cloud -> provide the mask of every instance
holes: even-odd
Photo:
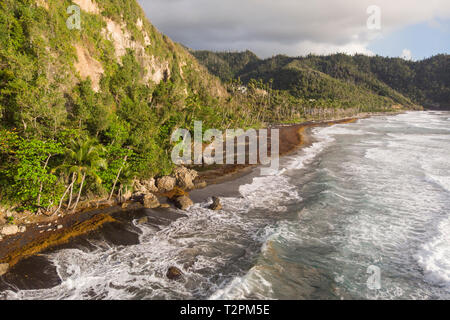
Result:
[[[373,0],[317,0],[311,1],[287,0],[138,0],[155,26],[175,40],[195,49],[224,50],[242,50],[249,49],[264,57],[280,53],[291,55],[302,55],[313,52],[323,54],[338,52],[371,54],[367,47],[372,41],[408,25],[450,18],[450,0],[397,0],[377,0],[376,4],[381,10],[381,30],[368,30],[367,23],[369,16],[366,9],[375,4]]]
[[[409,61],[412,60],[412,52],[408,49],[403,49],[401,56],[400,56],[401,58]]]

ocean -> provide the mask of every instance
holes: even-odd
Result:
[[[393,116],[379,116],[360,120],[355,123],[313,128],[311,133],[313,144],[281,159],[280,169],[269,176],[260,176],[258,167],[248,176],[222,184],[211,192],[234,189],[222,198],[223,211],[215,212],[208,209],[209,199],[196,204],[185,216],[167,225],[137,224],[138,217],[131,218],[124,228],[138,237],[138,243],[124,244],[100,233],[74,245],[50,251],[42,255],[58,281],[53,286],[24,290],[11,284],[11,288],[0,293],[0,299],[337,299],[450,299],[450,112],[410,112]],[[171,265],[180,268],[184,274],[181,281],[169,281],[165,274]]]

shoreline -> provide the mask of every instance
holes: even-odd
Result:
[[[8,273],[21,261],[70,242],[71,240],[99,229],[108,224],[117,223],[117,218],[128,213],[144,209],[136,203],[130,203],[126,210],[117,204],[111,205],[104,205],[94,209],[86,209],[74,214],[58,217],[47,217],[40,222],[27,224],[27,228],[25,232],[4,238],[0,243],[0,264],[8,264]],[[341,124],[352,123],[358,120],[374,116],[386,116],[398,114],[400,112],[390,113],[362,114],[354,117],[322,121],[313,121],[296,124],[278,125],[271,128],[280,129],[280,157],[288,155],[312,144],[310,134],[311,128]],[[247,178],[258,165],[226,165],[221,167],[199,172],[200,179],[207,181],[207,187],[194,190],[190,193],[195,202],[203,202],[213,195],[224,196],[220,185],[230,181]],[[168,214],[168,223],[185,215],[173,213],[171,209],[159,208],[151,211],[151,219],[160,220]],[[238,190],[226,190],[227,193],[238,193]],[[220,194],[215,193],[218,188]]]

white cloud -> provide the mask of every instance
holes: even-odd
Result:
[[[288,0],[139,0],[151,21],[162,31],[177,41],[196,49],[225,50],[240,50],[249,49],[264,57],[279,53],[285,53],[291,55],[302,55],[310,52],[323,53],[343,52],[352,53],[358,52],[369,53],[367,47],[374,39],[409,25],[450,18],[450,1],[446,0],[377,0],[375,4],[372,0],[318,0],[310,1]],[[368,16],[367,8],[374,4],[381,8],[381,30],[368,30],[367,25]]]
[[[409,61],[412,60],[412,52],[408,49],[403,49],[401,56],[400,56],[401,58]]]

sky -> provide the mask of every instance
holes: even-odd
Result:
[[[257,0],[138,0],[152,23],[161,31],[176,41],[196,50],[231,51],[251,50],[262,58],[280,54],[299,56],[310,54],[329,54],[340,52],[351,54],[360,53],[370,55],[376,54],[407,59],[418,60],[440,53],[450,53],[450,0]]]

